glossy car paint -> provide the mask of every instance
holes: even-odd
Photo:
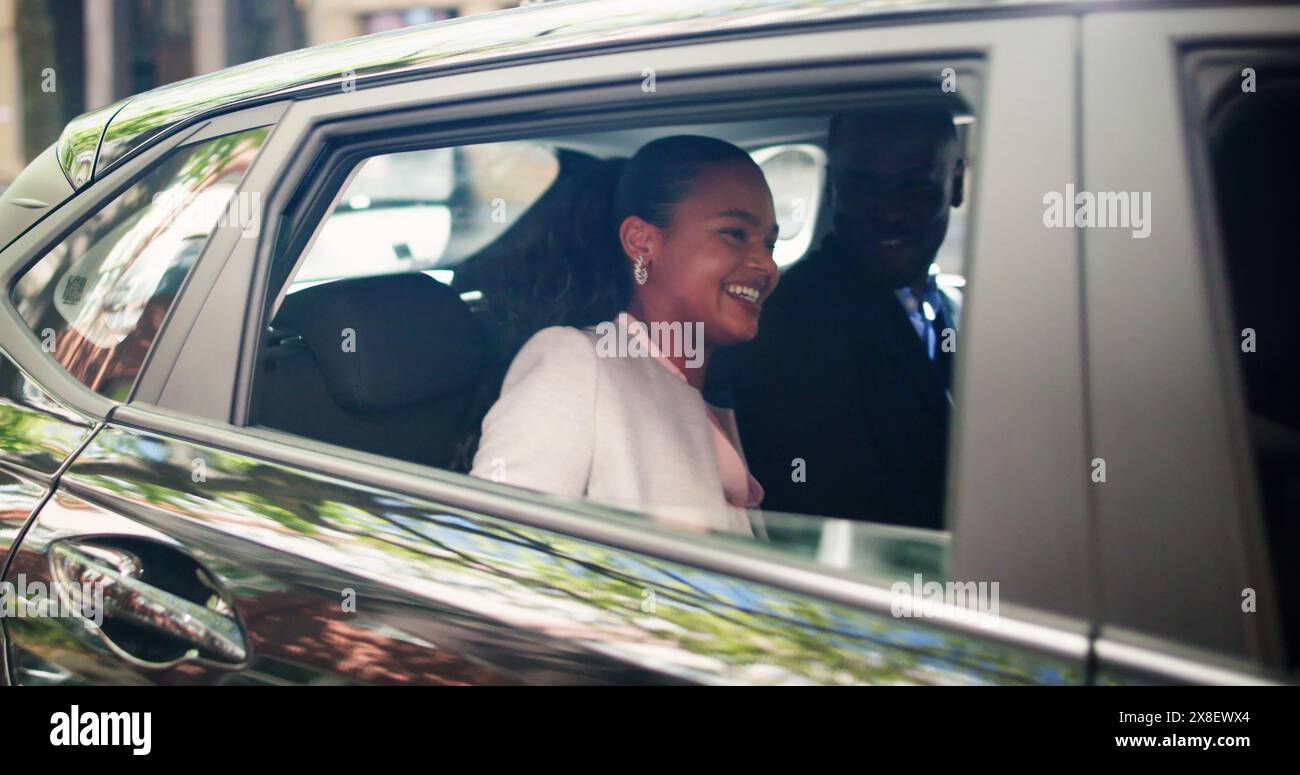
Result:
[[[100,534],[128,535],[175,546],[216,574],[251,637],[251,655],[245,666],[227,666],[196,658],[161,667],[122,660],[75,617],[9,620],[14,682],[115,683],[306,683],[339,682],[418,683],[827,683],[831,684],[1080,683],[1085,678],[1078,666],[883,615],[875,615],[706,571],[300,471],[111,425],[96,435],[60,481],[59,489],[32,528],[8,574],[48,583],[51,543],[63,538]],[[344,604],[355,592],[355,612]]]
[[[93,429],[92,422],[60,404],[37,385],[7,357],[0,353],[0,450],[4,450],[0,457],[0,579],[9,564],[13,550],[50,492],[60,470],[80,446],[88,440]],[[0,588],[0,669],[6,665],[7,641],[4,620],[11,612]],[[7,683],[7,677],[0,675],[0,683]]]
[[[0,454],[0,498],[4,499],[0,512],[0,568],[7,564],[9,551],[18,539],[30,515],[44,497],[59,470],[81,444],[88,439],[93,426],[89,420],[60,404],[32,381],[7,357],[0,355]]]

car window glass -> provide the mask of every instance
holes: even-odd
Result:
[[[448,283],[456,266],[504,232],[554,181],[559,165],[551,149],[534,142],[508,142],[377,155],[363,162],[320,231],[288,291],[292,292],[327,280],[397,272],[439,270],[433,276]]]
[[[12,294],[13,303],[46,350],[80,382],[111,399],[125,400],[187,273],[217,226],[223,223],[251,228],[257,221],[256,196],[234,202],[236,188],[268,135],[267,127],[216,138],[174,151],[46,254],[18,280]]]

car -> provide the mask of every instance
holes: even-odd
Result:
[[[1296,576],[1296,312],[1281,301],[1296,251],[1279,196],[1298,165],[1283,138],[1300,97],[1300,9],[1272,3],[834,2],[708,0],[664,10],[651,1],[541,4],[374,35],[249,63],[142,94],[81,116],[0,195],[0,651],[6,684],[972,684],[1294,683],[1300,663]],[[829,229],[824,152],[831,115],[864,104],[940,104],[952,113],[968,162],[968,199],[931,271],[962,299],[943,529],[768,511],[760,537],[681,531],[616,507],[526,491],[466,474],[465,452],[515,348],[506,257],[539,257],[538,229],[566,214],[587,173],[667,133],[707,134],[737,143],[763,165],[783,223],[778,263],[793,268]],[[1067,192],[1134,192],[1133,210],[1078,209],[1054,226],[1047,208]]]

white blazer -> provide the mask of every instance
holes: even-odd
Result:
[[[726,503],[711,427],[702,393],[650,357],[597,357],[597,331],[570,327],[549,327],[532,336],[515,357],[504,380],[500,398],[486,415],[471,475],[562,496],[583,496],[612,506],[641,512],[681,526],[751,534],[755,531],[745,511]],[[733,445],[740,450],[734,418],[724,414]]]

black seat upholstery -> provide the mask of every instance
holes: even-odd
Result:
[[[271,326],[282,339],[265,348],[260,364],[253,410],[254,423],[338,445],[428,465],[463,468],[464,440],[477,429],[477,406],[496,397],[485,381],[493,379],[491,336],[454,290],[423,274],[413,273],[334,281],[288,295]]]

